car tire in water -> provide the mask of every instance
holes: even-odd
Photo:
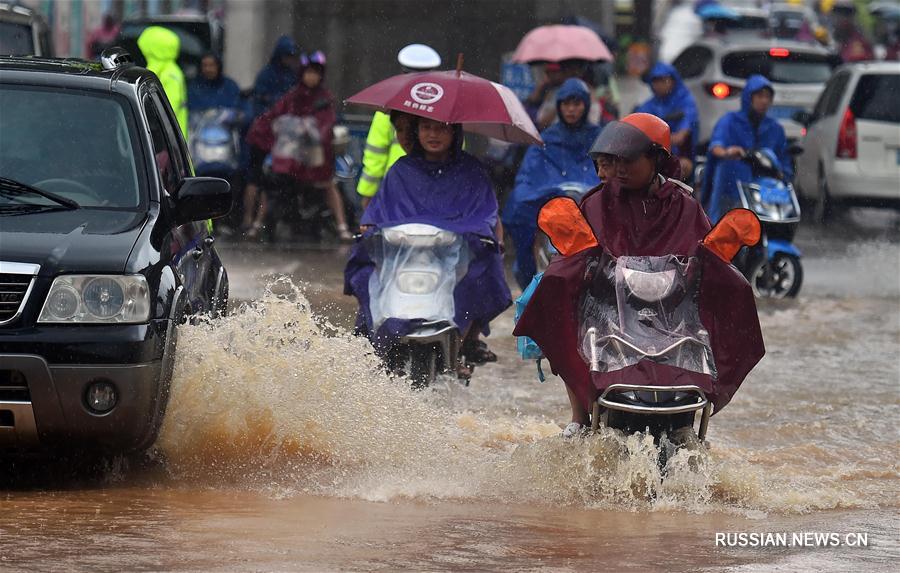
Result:
[[[834,208],[833,201],[831,197],[824,168],[820,166],[819,171],[817,187],[817,197],[812,211],[813,217],[813,221],[817,224],[824,225],[830,222],[834,216]]]
[[[412,344],[410,347],[410,356],[409,377],[412,387],[418,389],[427,387],[433,383],[437,374],[437,350],[431,345],[426,345]]]
[[[748,278],[755,295],[761,298],[792,298],[796,296],[802,286],[803,272],[799,258],[793,255],[778,252],[772,259],[766,259],[754,266]],[[771,272],[776,273],[773,281],[766,280],[767,265],[771,265]]]

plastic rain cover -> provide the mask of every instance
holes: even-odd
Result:
[[[468,265],[468,248],[462,235],[424,224],[407,224],[384,229],[368,238],[367,249],[377,268],[369,279],[370,309],[376,330],[388,318],[427,321],[445,321],[455,325],[453,319],[455,314],[454,291],[456,284],[466,273]]]
[[[696,257],[666,256],[624,256],[617,259],[607,254],[589,263],[588,274],[591,279],[580,306],[580,353],[594,371],[607,372],[619,370],[646,360],[717,377],[708,333],[701,323],[698,305],[700,262]]]

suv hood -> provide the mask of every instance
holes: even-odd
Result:
[[[83,208],[78,210],[42,212],[0,217],[0,261],[41,264],[39,276],[54,276],[61,273],[122,273],[136,241],[146,221],[146,213],[102,210]]]

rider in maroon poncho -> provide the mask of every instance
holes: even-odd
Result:
[[[699,302],[700,318],[709,334],[719,376],[706,390],[717,411],[727,403],[751,368],[761,359],[764,349],[753,295],[748,283],[727,263],[701,243],[711,229],[709,221],[688,187],[661,174],[670,164],[669,128],[664,122],[648,114],[633,114],[620,121],[609,124],[597,139],[591,151],[594,158],[613,163],[612,177],[586,195],[579,208],[599,244],[568,256],[556,257],[551,263],[515,328],[514,335],[531,337],[540,347],[555,373],[562,377],[566,385],[572,408],[572,420],[563,433],[567,436],[576,435],[589,424],[592,405],[599,395],[598,386],[608,385],[609,380],[592,375],[578,351],[578,306],[584,287],[587,262],[605,252],[615,257],[679,255],[699,257],[702,267]],[[604,376],[624,378],[645,375],[640,363]]]

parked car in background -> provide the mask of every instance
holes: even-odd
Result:
[[[900,90],[900,66],[895,62],[873,62],[847,65],[839,68],[826,85],[811,114],[798,114],[797,118],[807,126],[802,142],[803,152],[797,159],[797,182],[802,198],[817,205],[813,212],[816,219],[823,221],[833,213],[837,205],[885,206],[900,208],[900,106],[897,101]]]
[[[173,112],[154,73],[130,64],[127,54],[115,48],[104,52],[100,62],[0,56],[0,315],[0,452],[56,449],[111,453],[144,449],[154,442],[167,404],[177,336],[176,326],[191,314],[223,312],[228,296],[228,278],[205,220],[226,214],[232,202],[228,183],[221,179],[194,177],[186,147]]]
[[[714,39],[701,39],[685,49],[672,63],[694,96],[700,113],[700,134],[698,143],[706,144],[716,123],[726,112],[740,109],[740,95],[747,78],[754,74],[761,74],[769,79],[775,87],[775,99],[769,114],[778,119],[784,127],[789,141],[801,137],[803,127],[791,118],[799,111],[811,111],[827,80],[831,77],[833,70],[840,62],[838,58],[823,47],[796,42],[746,38],[736,42]]]
[[[204,54],[211,52],[222,55],[224,48],[224,31],[221,21],[214,17],[197,12],[192,11],[184,13],[125,19],[122,23],[120,33],[115,45],[122,47],[133,56],[137,65],[142,66],[147,64],[137,45],[137,39],[146,28],[152,26],[161,26],[169,29],[176,33],[181,41],[180,52],[177,62],[185,75],[186,79],[193,79],[199,72],[200,62]]]
[[[18,56],[31,55],[49,57],[53,56],[52,42],[48,26],[39,13],[23,6],[6,3],[0,3],[0,55],[14,55]]]

